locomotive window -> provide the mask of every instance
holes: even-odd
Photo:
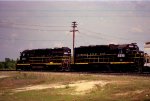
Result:
[[[129,45],[129,48],[133,48],[134,46],[133,45]]]
[[[64,52],[64,54],[68,54],[68,52]]]
[[[26,60],[26,58],[22,58],[22,60]]]
[[[25,56],[25,53],[22,53],[22,56]]]
[[[120,50],[119,48],[119,53],[123,53],[121,48]]]

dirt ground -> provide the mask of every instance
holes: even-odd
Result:
[[[3,78],[10,77],[7,75],[0,75],[0,79]]]
[[[67,73],[47,72],[0,72],[0,101],[4,101],[8,100],[13,101],[15,100],[10,100],[9,98],[15,99],[17,97],[19,101],[23,101],[16,96],[21,96],[21,99],[24,99],[24,96],[29,93],[26,92],[31,92],[35,95],[37,91],[41,96],[45,96],[48,97],[52,90],[54,93],[50,96],[56,96],[56,95],[60,96],[64,96],[68,97],[73,96],[79,96],[79,101],[86,101],[86,99],[91,98],[95,101],[100,101],[95,99],[97,99],[101,98],[105,101],[110,100],[110,101],[115,100],[119,100],[123,98],[127,98],[127,101],[139,101],[136,99],[141,99],[141,101],[145,99],[148,101],[150,98],[150,77],[145,76],[143,77],[139,76],[119,75],[96,74],[76,73]],[[42,95],[43,91],[48,91],[48,95]],[[33,96],[34,100],[32,101],[37,101],[37,94],[35,97]],[[80,100],[82,99],[83,96],[85,100]],[[64,101],[65,98],[60,98]],[[26,94],[24,95],[17,95],[19,94]],[[25,99],[29,97],[27,96],[26,95]],[[44,100],[45,101],[50,101],[48,100]],[[7,95],[6,97],[3,95]],[[71,99],[68,101],[72,101]],[[39,100],[39,101],[43,101],[43,100]],[[55,101],[59,101],[61,100],[57,100]],[[16,97],[12,96],[15,95]],[[81,99],[80,98],[81,95]]]
[[[51,88],[56,88],[54,89],[60,88],[73,87],[76,89],[72,92],[74,93],[71,93],[72,95],[77,94],[81,95],[79,94],[85,94],[91,90],[95,88],[93,87],[97,87],[95,86],[98,85],[102,87],[106,85],[106,84],[110,82],[104,81],[93,81],[81,80],[83,81],[70,82],[70,83],[65,85],[63,84],[57,84],[59,83],[51,84],[46,84],[36,85],[32,85],[20,88],[14,89],[13,92],[19,92],[31,90],[39,90]]]

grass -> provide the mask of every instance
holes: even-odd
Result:
[[[0,78],[0,101],[149,101],[150,99],[150,77],[131,76],[117,75],[119,76],[113,75],[101,75],[85,74],[65,73],[61,73],[41,72],[14,72],[16,71],[10,72],[2,72],[1,70],[0,75],[9,75],[9,77],[5,78]],[[98,80],[110,82],[111,83],[108,83],[104,86],[103,87],[97,84],[95,86],[91,91],[87,93],[82,95],[77,94],[73,94],[75,90],[75,87],[71,87],[70,88],[69,83],[76,81],[80,81],[78,80],[85,80],[89,81],[94,80],[98,81]],[[64,88],[58,88],[56,89],[52,88],[40,90],[35,90],[20,92],[15,93],[11,91],[13,89],[26,86],[28,85],[47,84],[54,84],[56,83],[60,83],[66,85]]]

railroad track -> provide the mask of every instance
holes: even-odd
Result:
[[[69,73],[74,74],[86,74],[101,75],[119,75],[117,76],[122,75],[137,76],[145,76],[150,77],[150,67],[147,67],[142,73],[134,72],[115,72],[101,71],[52,71],[42,70],[38,70],[24,71],[17,71],[19,72],[34,72],[49,73],[59,73],[63,74],[63,73],[67,74],[71,74]],[[0,70],[0,71],[7,72],[9,71],[12,72],[17,70]]]

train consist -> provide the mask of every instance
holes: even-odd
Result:
[[[117,45],[113,44],[105,45],[85,46],[76,47],[74,50],[74,62],[71,62],[71,49],[67,47],[58,48],[50,49],[42,49],[24,50],[20,55],[20,60],[17,62],[16,67],[17,70],[31,70],[35,69],[50,70],[57,70],[55,71],[62,70],[68,70],[91,71],[134,71],[141,72],[143,68],[145,59],[144,58],[144,52],[139,50],[139,48],[136,43],[133,43],[129,44],[119,44]]]

